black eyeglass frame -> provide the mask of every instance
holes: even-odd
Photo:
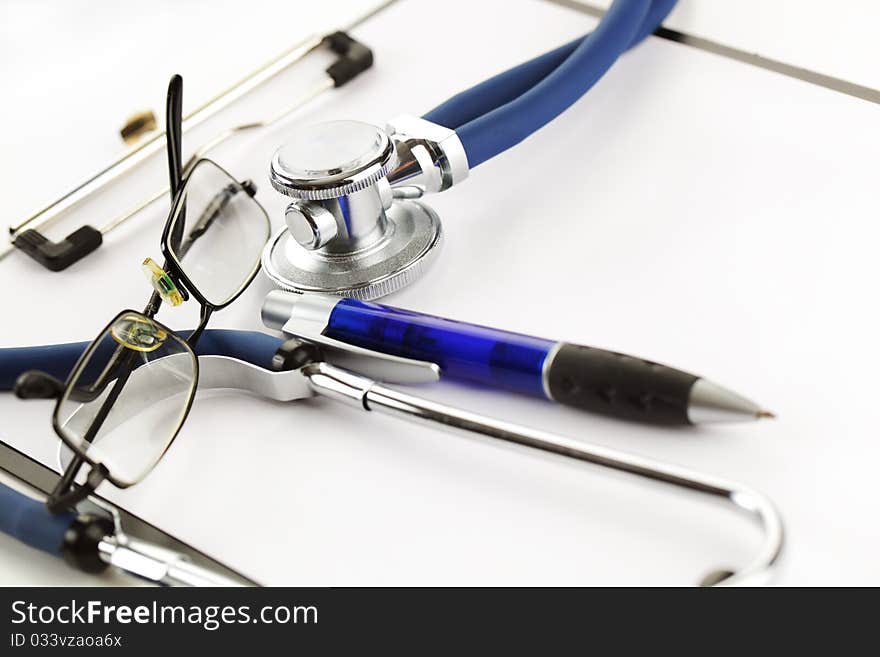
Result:
[[[65,445],[73,452],[75,457],[71,464],[78,458],[82,461],[75,471],[71,480],[71,484],[82,464],[86,463],[93,467],[104,467],[103,479],[121,489],[127,488],[141,481],[125,481],[116,477],[99,462],[88,456],[87,450],[76,444],[66,435],[60,421],[61,406],[70,398],[71,389],[94,354],[101,344],[102,340],[116,323],[126,315],[131,315],[143,317],[160,329],[175,338],[192,360],[193,368],[193,376],[184,410],[173,433],[156,461],[158,463],[171,446],[187,418],[193,403],[197,389],[199,377],[199,362],[192,345],[185,339],[155,319],[133,309],[126,309],[121,311],[109,322],[78,359],[65,384],[64,390],[55,403],[52,416],[52,428]]]
[[[236,185],[238,193],[245,192],[267,220],[267,241],[270,233],[270,221],[265,210],[253,196],[253,187],[248,188],[212,160],[203,157],[191,167],[184,178],[181,167],[182,157],[182,78],[175,74],[169,84],[166,111],[166,139],[172,204],[162,232],[160,247],[165,260],[162,269],[172,280],[186,300],[191,293],[201,305],[199,325],[185,339],[181,339],[195,358],[194,378],[185,413],[156,463],[161,459],[174,441],[188,416],[198,385],[198,359],[195,355],[195,347],[213,312],[229,305],[246,290],[260,269],[260,258],[256,260],[254,268],[240,288],[225,302],[218,305],[208,301],[186,274],[173,251],[172,240],[183,236],[172,234],[176,227],[185,227],[185,220],[179,219],[185,210],[182,206],[186,198],[186,185],[191,179],[192,172],[204,161],[216,167]],[[162,299],[158,292],[153,292],[143,312],[126,309],[117,314],[86,349],[61,389],[52,417],[53,428],[65,445],[74,452],[74,457],[68,465],[45,503],[51,513],[58,513],[68,510],[91,494],[100,483],[105,480],[118,487],[125,488],[137,482],[127,484],[112,474],[106,466],[87,456],[79,446],[75,446],[65,437],[58,423],[58,413],[62,401],[70,397],[77,376],[94,352],[107,331],[124,313],[137,313],[177,337],[177,332],[172,331],[154,319],[161,305]],[[77,485],[76,479],[83,464],[88,464],[92,467],[85,483]],[[115,367],[112,359],[105,370]],[[117,350],[113,358],[117,358],[121,352]],[[107,383],[98,381],[99,387]]]
[[[229,179],[229,184],[236,186],[236,192],[250,196],[250,190],[217,163],[207,158],[200,158],[188,171],[174,199],[161,236],[161,251],[165,261],[163,268],[166,273],[170,275],[179,288],[181,282],[187,293],[191,294],[203,307],[209,308],[211,312],[225,308],[236,300],[251,284],[261,268],[260,257],[256,259],[252,270],[238,290],[227,300],[220,304],[213,303],[206,298],[186,273],[171,243],[173,238],[172,232],[179,220],[185,226],[185,219],[181,219],[186,204],[186,187],[199,166],[212,165]],[[266,220],[267,240],[270,234],[271,222],[264,208],[253,198],[254,205],[259,208]]]

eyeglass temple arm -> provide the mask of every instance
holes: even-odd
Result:
[[[65,497],[70,490],[80,469],[85,462],[83,458],[77,454],[74,454],[70,462],[64,471],[49,495],[47,502],[47,506],[54,515],[61,511],[58,504],[49,503],[53,500],[63,501],[65,503],[69,502]]]
[[[121,375],[127,377],[131,370],[140,366],[138,362],[133,362],[127,357],[131,354],[123,346],[117,346],[107,364],[93,381],[89,382],[86,375],[80,374],[79,378],[86,379],[81,385],[77,385],[67,392],[68,399],[78,402],[91,402],[101,396],[108,385],[119,380],[120,374],[116,371],[123,360],[129,367],[128,371],[123,371]],[[23,389],[31,386],[31,380],[21,377],[16,381],[14,389],[17,395],[23,399],[40,398],[50,398],[57,399],[65,392],[66,386],[64,382],[45,372],[31,369],[26,374],[42,380],[37,383],[42,385],[46,393],[42,395],[40,389],[34,395]]]
[[[171,198],[173,199],[179,188],[182,178],[182,77],[174,74],[169,83],[166,101],[166,144],[169,172],[169,179]]]
[[[165,133],[167,157],[169,174],[169,188],[171,205],[173,209],[175,199],[181,184],[183,175],[182,150],[182,77],[176,74],[171,79],[169,83],[166,100],[166,129]],[[155,291],[150,297],[144,309],[143,314],[149,317],[154,317],[161,305],[161,296]],[[181,220],[177,222],[174,233],[171,237],[172,244],[179,245],[182,238],[182,233],[185,223],[183,214],[185,210],[181,210]],[[167,221],[171,220],[170,214]]]
[[[767,580],[780,555],[784,539],[783,527],[780,515],[770,500],[760,493],[740,484],[640,457],[483,416],[387,388],[371,380],[323,362],[317,362],[304,367],[303,372],[314,392],[365,410],[378,412],[415,421],[469,432],[570,458],[712,496],[733,505],[739,512],[744,512],[759,524],[763,531],[763,540],[757,555],[741,570],[716,569],[700,580],[700,585],[760,584]]]
[[[213,308],[206,305],[201,307],[200,314],[200,321],[198,326],[190,333],[186,339],[186,341],[193,350],[195,350],[200,340],[213,313]]]
[[[182,79],[181,75],[174,75],[169,82],[166,104],[166,145],[169,174],[169,187],[172,207],[181,185],[183,173],[182,146]],[[185,222],[182,208],[180,220],[176,223],[174,233],[171,237],[171,242],[176,248],[180,243]]]
[[[79,455],[75,455],[47,499],[45,504],[50,513],[54,515],[63,514],[75,509],[76,505],[84,500],[93,493],[100,483],[106,479],[107,473],[106,469],[100,464],[91,469],[85,483],[79,485],[75,485],[75,479],[85,461]]]
[[[92,467],[84,485],[75,486],[75,479],[85,460],[77,454],[67,467],[61,478],[47,500],[47,506],[52,513],[57,513],[73,507],[93,491],[107,477],[107,471],[102,465]],[[113,360],[120,359],[122,367],[118,378],[113,381],[112,387],[95,415],[84,432],[82,441],[86,444],[91,443],[107,419],[111,410],[129,379],[133,371],[134,360],[131,351],[120,354],[116,352]]]

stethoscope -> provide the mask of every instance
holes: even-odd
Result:
[[[436,212],[419,199],[426,194],[444,191],[466,179],[470,170],[509,149],[551,121],[587,92],[623,53],[653,32],[675,5],[675,0],[615,0],[594,32],[493,77],[457,95],[420,117],[402,116],[390,121],[384,129],[356,121],[331,121],[299,128],[275,153],[270,164],[270,182],[277,191],[293,199],[285,210],[285,226],[270,239],[262,256],[263,271],[280,288],[291,291],[337,294],[367,300],[393,293],[417,279],[433,263],[442,243],[441,222]]]
[[[438,365],[371,351],[315,333],[304,333],[286,341],[264,333],[233,330],[207,329],[198,344],[200,376],[199,390],[233,389],[276,401],[297,401],[320,395],[366,412],[378,412],[438,428],[458,430],[472,437],[476,436],[587,463],[700,494],[729,505],[755,522],[763,532],[759,549],[749,562],[739,569],[716,569],[700,580],[700,585],[752,585],[767,582],[781,553],[784,537],[782,519],[772,502],[764,495],[744,485],[567,437],[560,436],[463,410],[389,387],[383,384],[426,384],[439,380]],[[17,378],[26,370],[39,369],[57,378],[65,378],[89,343],[71,343],[58,345],[0,349],[0,390],[13,389]],[[147,368],[136,370],[126,385],[132,403],[143,403],[143,410],[158,401],[150,376],[141,376]],[[60,534],[57,520],[43,510],[35,513],[49,529],[34,521],[16,536],[37,546],[48,544],[40,536]],[[139,409],[128,406],[127,413],[136,415]],[[62,466],[65,458],[63,448],[58,455]],[[108,431],[116,419],[108,418]]]

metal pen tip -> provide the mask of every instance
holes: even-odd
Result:
[[[761,419],[776,419],[776,414],[772,412],[765,410],[760,410],[755,413],[756,418]]]
[[[730,390],[702,378],[693,383],[690,393],[688,407],[688,419],[693,424],[723,422],[730,422],[753,421],[758,419],[776,417],[773,413],[765,410],[754,402]]]

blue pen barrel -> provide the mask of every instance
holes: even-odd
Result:
[[[394,355],[436,363],[446,377],[478,383],[539,397],[546,397],[543,379],[543,368],[546,357],[557,343],[552,341],[395,308],[346,298],[339,301],[333,309],[323,334],[328,337],[365,348]]]
[[[51,554],[60,555],[66,532],[77,516],[73,513],[51,514],[43,503],[33,499],[7,486],[0,484],[0,530],[26,544]]]

